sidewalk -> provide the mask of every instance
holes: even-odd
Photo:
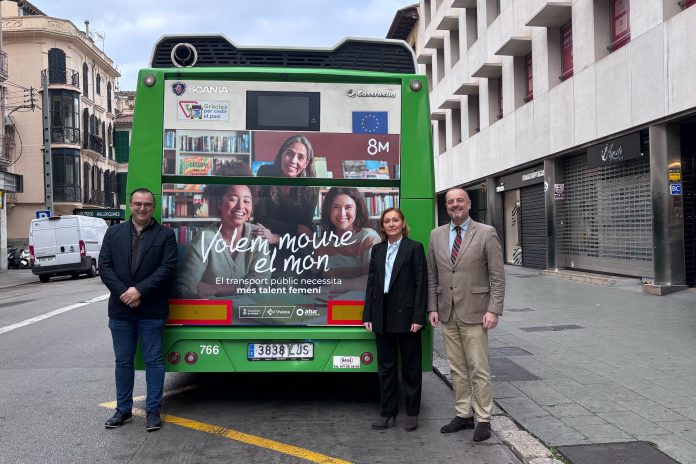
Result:
[[[558,448],[561,453],[573,451],[594,452],[599,448],[613,448],[608,445],[564,448],[569,445],[586,445],[641,441],[655,444],[659,450],[681,463],[696,464],[696,293],[693,289],[662,297],[641,294],[640,285],[626,285],[607,288],[541,276],[539,271],[507,266],[505,311],[498,328],[490,332],[491,354],[495,402],[515,421],[550,447]],[[646,446],[648,453],[635,462],[675,462],[665,456],[662,460],[647,456],[655,449]],[[440,331],[436,331],[435,348],[436,368],[439,355],[444,358]],[[617,446],[620,456],[641,443]],[[446,378],[448,374],[446,363],[439,363],[440,373]],[[602,462],[588,454],[588,460],[572,462]]]
[[[25,269],[19,270],[15,269],[11,269],[6,272],[0,272],[0,289],[11,287],[28,283],[32,283],[39,282],[39,277],[33,274],[32,273],[31,269]]]

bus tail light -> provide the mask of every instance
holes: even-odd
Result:
[[[85,244],[83,240],[80,240],[79,243],[80,255],[81,257],[85,257],[86,255],[86,248]]]
[[[374,355],[369,352],[365,352],[361,355],[360,360],[361,358],[361,363],[365,365],[371,365],[374,360]]]
[[[175,365],[179,363],[181,359],[180,353],[176,352],[170,352],[167,356],[167,360],[170,364]]]
[[[198,358],[196,353],[194,352],[187,352],[184,359],[187,364],[191,365],[196,363]]]

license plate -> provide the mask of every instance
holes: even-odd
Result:
[[[293,360],[313,360],[313,343],[309,342],[298,342],[296,343],[248,343],[248,360],[270,360],[274,361]]]
[[[51,264],[55,262],[55,257],[45,257],[43,258],[37,258],[36,260],[36,264],[39,265],[47,265]]]

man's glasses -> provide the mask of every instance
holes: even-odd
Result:
[[[154,207],[154,203],[146,202],[147,203],[139,202],[131,202],[131,205],[135,208],[139,208],[137,209],[144,208],[149,209],[153,207]]]

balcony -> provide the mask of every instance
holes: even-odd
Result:
[[[67,202],[78,203],[82,202],[81,193],[81,189],[79,185],[71,185],[65,186],[55,185],[53,189],[54,201],[59,202]]]
[[[6,52],[2,51],[0,51],[0,79],[5,80],[8,78],[8,60]]]
[[[69,144],[80,145],[80,129],[73,127],[51,126],[51,142],[58,144]]]
[[[75,70],[64,68],[49,68],[41,71],[42,79],[47,77],[49,86],[52,85],[65,85],[75,87],[79,92],[80,88],[80,73]]]
[[[89,149],[101,154],[103,157],[105,154],[105,147],[104,140],[100,137],[94,134],[90,134],[88,140],[88,147]]]

